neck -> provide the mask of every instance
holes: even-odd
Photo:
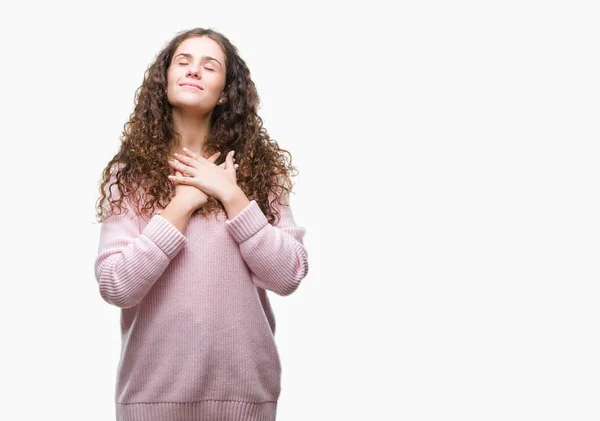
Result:
[[[173,109],[173,117],[174,127],[177,133],[181,134],[181,140],[177,143],[175,151],[180,152],[182,151],[184,147],[204,157],[204,149],[205,141],[210,129],[210,121],[212,112],[204,115],[190,114],[178,109]]]

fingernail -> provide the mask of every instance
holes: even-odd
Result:
[[[232,158],[235,154],[235,151],[232,151],[231,154]]]

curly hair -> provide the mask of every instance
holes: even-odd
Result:
[[[279,214],[274,202],[286,197],[293,191],[291,177],[298,175],[298,171],[292,164],[292,157],[289,151],[280,148],[263,127],[263,120],[258,116],[259,98],[256,87],[250,76],[250,71],[234,45],[223,35],[212,29],[194,28],[177,34],[159,53],[154,61],[146,70],[142,84],[135,92],[135,107],[122,131],[120,149],[109,162],[103,171],[99,187],[101,195],[96,204],[96,219],[101,223],[118,209],[120,215],[124,207],[123,200],[127,198],[135,207],[136,213],[151,217],[157,206],[165,208],[174,195],[175,185],[168,179],[171,169],[167,161],[175,151],[181,136],[175,129],[172,116],[172,107],[167,98],[167,73],[174,53],[181,42],[191,37],[207,36],[220,45],[226,57],[226,81],[224,90],[228,99],[225,103],[214,108],[210,123],[210,129],[204,145],[205,152],[211,155],[218,151],[222,152],[214,165],[222,163],[230,150],[235,150],[236,163],[240,165],[236,173],[237,184],[250,200],[255,200],[271,224],[275,224]],[[204,216],[224,210],[223,203],[210,196],[206,204],[193,213]],[[112,197],[111,188],[116,185],[119,191],[116,199]],[[107,210],[103,205],[107,199],[111,208]],[[106,187],[112,178],[113,183]]]

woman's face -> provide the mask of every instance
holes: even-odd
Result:
[[[179,108],[194,112],[209,113],[223,96],[222,92],[224,88],[226,78],[225,57],[223,52],[217,43],[207,36],[196,37],[185,39],[177,48],[168,69],[167,78],[167,99],[174,108]]]

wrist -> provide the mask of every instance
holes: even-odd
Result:
[[[190,204],[188,200],[184,200],[184,198],[180,196],[175,195],[172,199],[171,202],[173,202],[177,208],[179,208],[183,213],[187,215],[191,215],[196,209]]]
[[[238,200],[241,195],[245,196],[242,190],[236,185],[235,185],[228,189],[218,198],[224,205],[229,204]]]
[[[232,219],[244,209],[250,202],[243,191],[238,187],[240,186],[236,186],[224,195],[221,201],[224,207],[227,214],[228,219]]]

